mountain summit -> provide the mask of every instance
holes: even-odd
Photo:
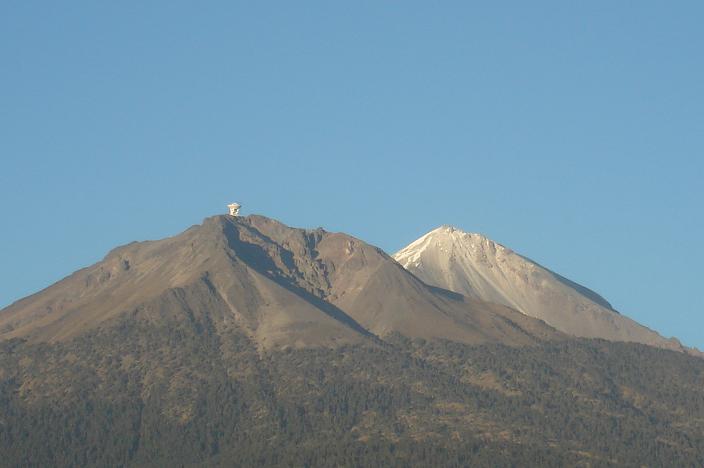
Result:
[[[349,235],[317,229],[295,229],[267,217],[212,216],[172,238],[127,244],[111,251],[104,259],[0,311],[0,449],[2,466],[247,467],[333,466],[446,467],[469,466],[704,466],[704,359],[640,344],[573,338],[526,314],[533,313],[559,324],[580,324],[594,336],[604,329],[615,337],[658,337],[612,310],[606,301],[482,237],[447,228],[435,231],[398,256],[418,277],[381,250]],[[461,294],[425,283],[431,273]]]
[[[395,259],[424,282],[484,301],[506,305],[525,314],[542,320],[559,330],[574,336],[640,343],[681,351],[697,352],[685,348],[675,339],[666,339],[655,332],[620,314],[600,295],[551,271],[535,262],[480,234],[466,232],[450,226],[442,226],[423,236],[395,254]]]
[[[243,332],[262,348],[335,346],[379,339],[395,332],[411,338],[439,338],[474,344],[493,342],[521,345],[560,335],[555,330],[508,307],[466,297],[426,285],[407,271],[381,250],[346,234],[292,228],[263,216],[251,215],[246,217],[214,216],[174,237],[156,241],[136,242],[114,249],[101,262],[77,272],[57,283],[0,311],[0,339],[25,338],[35,342],[68,340],[102,327],[110,327],[124,319],[155,322],[171,320],[203,321],[219,335],[235,330]]]

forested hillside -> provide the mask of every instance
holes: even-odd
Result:
[[[391,336],[387,341],[331,348],[259,350],[244,333],[218,334],[208,317],[178,316],[157,323],[128,317],[88,335],[62,342],[33,344],[16,339],[0,343],[0,463],[4,466],[371,466],[704,466],[704,361],[683,354],[639,345],[587,340],[559,341],[536,346],[471,345]]]

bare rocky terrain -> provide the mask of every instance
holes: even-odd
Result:
[[[241,329],[262,347],[283,346],[331,346],[361,342],[396,332],[411,337],[431,338],[437,337],[475,344],[489,342],[525,344],[560,336],[553,329],[507,307],[476,300],[428,286],[409,273],[384,252],[348,235],[317,230],[293,229],[269,218],[254,215],[246,217],[215,216],[177,236],[159,241],[135,242],[111,251],[103,261],[77,272],[47,289],[11,305],[0,313],[0,338],[22,337],[34,341],[55,341],[73,338],[127,314],[146,320],[158,320],[162,314],[186,313],[212,316],[220,327]]]
[[[465,269],[454,246],[435,241],[400,259],[408,270],[378,248],[342,233],[292,228],[264,216],[214,216],[176,236],[156,241],[134,242],[110,251],[104,259],[0,311],[0,466],[128,466],[133,467],[194,466],[397,466],[401,467],[520,466],[704,466],[704,360],[687,354],[673,342],[661,343],[654,332],[631,328],[606,340],[578,337],[558,330],[560,313],[567,311],[572,322],[584,316],[586,336],[599,336],[605,313],[619,326],[635,327],[597,295],[554,274],[483,238],[477,245],[476,270]],[[450,270],[445,289],[410,266],[429,266],[448,252],[463,269]],[[540,304],[549,307],[554,300],[559,306],[540,316]],[[633,342],[651,337],[653,346]]]
[[[619,313],[603,298],[596,293],[551,271],[535,262],[479,234],[465,232],[450,226],[443,226],[428,233],[395,254],[395,259],[424,282],[484,301],[508,306],[529,316],[541,319],[558,330],[574,336],[640,343],[689,353],[701,356],[700,351],[685,347],[676,339],[662,337],[656,332]]]

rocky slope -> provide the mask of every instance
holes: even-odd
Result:
[[[517,466],[704,466],[704,359],[634,343],[620,343],[570,337],[516,310],[427,285],[377,248],[344,234],[290,228],[269,218],[216,216],[169,239],[128,244],[112,251],[101,261],[0,312],[0,465],[37,467],[290,466],[508,467]]]
[[[424,282],[484,301],[506,305],[525,314],[542,320],[559,330],[574,336],[605,339],[615,341],[636,342],[673,350],[699,354],[696,350],[685,348],[675,339],[667,339],[614,310],[608,302],[596,293],[557,274],[497,243],[479,234],[470,233],[448,226],[442,226],[423,236],[395,254],[393,258]]]
[[[219,334],[234,328],[243,331],[261,347],[284,346],[335,346],[377,339],[396,332],[410,337],[443,338],[466,343],[498,342],[520,345],[560,336],[552,328],[504,306],[486,303],[427,286],[405,270],[381,250],[345,234],[291,228],[269,218],[253,215],[246,217],[215,216],[173,238],[128,244],[109,253],[103,261],[79,271],[50,287],[0,311],[0,340],[21,337],[36,341],[57,341],[71,339],[100,327],[107,327],[127,314],[141,320],[158,321],[165,316],[205,317],[215,324]]]

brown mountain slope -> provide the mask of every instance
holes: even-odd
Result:
[[[308,231],[289,228],[274,220],[259,216],[249,216],[243,224],[247,227],[238,231],[248,244],[259,238],[267,239],[267,244],[261,247],[270,253],[271,258],[289,258],[289,264],[279,265],[277,274],[341,309],[367,330],[382,337],[390,333],[397,332],[410,337],[442,338],[469,343],[479,343],[496,341],[518,344],[533,343],[537,337],[541,339],[559,336],[556,332],[542,322],[525,316],[507,307],[482,302],[427,285],[404,269],[383,251],[348,235],[337,233],[328,233],[322,230]],[[288,252],[292,255],[273,255],[278,248]]]
[[[253,265],[254,259],[238,259],[222,229],[228,221],[219,217],[205,220],[204,225],[192,227],[178,236],[162,240],[132,243],[111,251],[103,261],[75,273],[43,291],[17,302],[0,312],[0,338],[25,337],[35,341],[55,341],[74,337],[126,314],[135,314],[142,318],[153,319],[160,314],[207,314],[218,324],[236,326],[245,330],[262,345],[324,345],[354,342],[364,339],[362,329],[338,312],[321,307],[311,302],[300,291],[290,290],[261,271],[267,265],[260,259],[261,265]],[[238,224],[231,220],[228,225],[234,227]]]
[[[187,318],[206,317],[224,334],[231,326],[243,330],[262,347],[281,346],[329,346],[364,341],[396,332],[411,337],[444,338],[467,343],[500,342],[514,344],[527,344],[560,335],[545,324],[505,307],[488,304],[425,285],[379,249],[344,234],[291,228],[271,219],[254,215],[247,217],[214,216],[176,236],[158,241],[135,242],[111,251],[102,262],[78,271],[61,281],[0,311],[0,339],[24,337],[34,341],[58,341],[75,337],[95,328],[107,326],[128,314],[144,320],[157,320],[165,314],[177,314]]]

